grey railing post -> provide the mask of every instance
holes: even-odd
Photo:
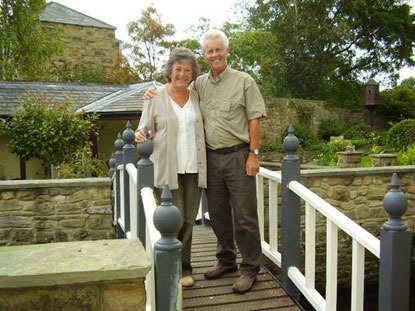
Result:
[[[118,218],[120,217],[121,213],[121,195],[120,190],[121,192],[120,181],[120,172],[117,167],[123,163],[123,154],[122,150],[124,143],[124,141],[123,141],[120,133],[119,132],[117,138],[115,141],[114,146],[116,150],[115,155],[114,153],[115,158],[116,168],[116,187],[115,191],[116,195],[116,209],[117,213],[116,226],[116,237],[119,238],[124,238],[125,234],[121,228],[118,222]]]
[[[154,259],[156,282],[156,304],[157,310],[169,311],[176,310],[178,295],[180,286],[181,272],[182,267],[181,262],[181,256],[182,244],[175,236],[180,228],[181,222],[181,216],[177,207],[173,205],[171,193],[167,184],[163,190],[161,197],[161,206],[155,210],[153,218],[155,226],[161,234],[161,238],[154,244]]]
[[[300,181],[300,162],[298,157],[295,153],[299,145],[299,141],[294,134],[294,128],[290,124],[288,131],[288,135],[284,140],[283,145],[284,149],[287,153],[282,162],[281,175],[282,191],[282,251],[281,274],[281,282],[284,287],[292,297],[298,300],[300,297],[300,293],[294,283],[289,279],[288,270],[291,266],[300,267],[300,198],[288,188],[288,184],[292,181]]]
[[[109,178],[112,179],[112,178],[116,172],[116,162],[115,157],[113,152],[111,155],[111,158],[109,160]]]
[[[131,124],[130,120],[128,120],[124,131],[122,137],[125,143],[123,147],[123,159],[124,173],[123,177],[124,195],[124,207],[125,232],[129,232],[131,223],[130,218],[130,194],[129,175],[126,168],[127,164],[131,163],[135,163],[135,156],[136,158],[135,148],[132,144],[134,140],[135,136],[134,132],[131,128]]]
[[[141,189],[144,187],[149,187],[154,188],[154,166],[152,162],[149,158],[153,150],[153,144],[152,140],[148,139],[146,141],[137,144],[137,150],[139,154],[140,158],[137,164],[137,205],[138,211],[137,215],[138,219],[137,221],[138,227],[138,236],[145,248],[146,244],[146,240],[145,235],[146,229],[145,225],[146,221],[145,216],[143,203],[141,195]],[[146,135],[148,134],[146,128],[145,130]]]
[[[115,218],[116,213],[115,211],[116,209],[114,197],[114,191],[115,191],[113,187],[114,184],[112,179],[116,173],[116,162],[115,157],[113,152],[108,162],[109,164],[109,177],[111,180],[111,204],[113,211],[113,226],[116,227],[117,223],[116,216]]]
[[[378,310],[384,311],[409,310],[410,263],[411,252],[410,248],[411,236],[406,224],[400,219],[407,209],[407,196],[399,190],[399,181],[396,173],[392,175],[391,189],[385,196],[383,202],[384,208],[390,217],[384,224],[381,230],[380,241],[380,256],[379,291],[379,305]]]

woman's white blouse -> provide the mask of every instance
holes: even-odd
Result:
[[[196,114],[190,98],[182,108],[169,96],[170,103],[176,115],[178,127],[177,138],[177,157],[178,161],[177,166],[179,174],[190,173],[198,173],[196,138]]]

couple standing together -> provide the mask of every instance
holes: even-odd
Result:
[[[136,141],[140,142],[146,139],[141,129],[147,127],[154,144],[154,151],[151,157],[155,167],[155,192],[158,198],[164,185],[168,184],[172,192],[173,202],[182,214],[182,226],[177,237],[182,243],[182,286],[193,286],[194,282],[191,276],[191,254],[192,230],[199,205],[202,188],[207,188],[208,207],[211,224],[218,241],[216,250],[217,264],[203,275],[208,279],[216,279],[223,275],[237,270],[235,241],[243,259],[240,265],[241,275],[232,286],[233,292],[241,294],[250,290],[260,269],[261,249],[257,210],[255,176],[259,170],[258,150],[259,146],[259,120],[266,115],[264,101],[255,82],[248,74],[231,69],[227,64],[227,58],[229,54],[229,40],[221,30],[212,29],[205,33],[200,41],[204,57],[210,67],[210,71],[206,74],[199,76],[199,67],[193,53],[185,48],[177,48],[172,51],[164,71],[168,83],[147,96],[152,98],[146,101],[136,134]]]

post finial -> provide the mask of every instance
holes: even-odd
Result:
[[[162,237],[157,243],[159,247],[160,244],[169,245],[174,248],[178,246],[179,241],[175,238],[175,234],[179,231],[182,221],[180,212],[177,207],[173,205],[172,200],[172,196],[168,185],[165,185],[162,192],[161,199],[162,201],[160,207],[155,210],[153,218],[154,224],[157,229],[160,233]]]
[[[299,145],[299,141],[297,137],[295,135],[294,128],[292,124],[290,124],[288,130],[288,134],[284,139],[283,146],[288,155],[294,155],[297,150]]]
[[[407,209],[407,198],[405,194],[399,190],[399,183],[398,174],[394,173],[391,180],[391,189],[384,197],[383,203],[385,211],[386,211],[389,217],[388,221],[384,223],[383,228],[389,231],[403,231],[407,230],[407,226],[405,222],[403,222],[401,218]]]
[[[125,144],[131,145],[133,142],[135,138],[135,134],[131,127],[131,123],[129,119],[126,124],[126,127],[124,131],[123,132],[122,137],[125,142]]]

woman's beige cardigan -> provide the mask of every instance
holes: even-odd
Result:
[[[154,146],[154,150],[150,158],[154,164],[154,185],[158,188],[163,188],[167,183],[171,190],[178,189],[177,166],[177,119],[174,111],[170,104],[166,88],[163,86],[157,89],[157,92],[151,100],[145,102],[138,129],[143,129],[146,125],[148,129],[152,131],[152,138]],[[198,96],[195,91],[190,90],[190,96],[196,115],[196,134],[198,173],[198,186],[201,188],[206,188],[206,151],[203,122],[200,109]]]

